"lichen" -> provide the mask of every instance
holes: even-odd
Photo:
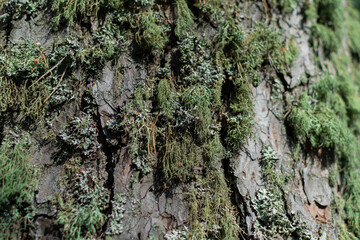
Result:
[[[103,211],[106,209],[109,201],[109,191],[99,184],[97,178],[88,171],[83,171],[77,166],[81,160],[80,158],[73,158],[68,160],[64,167],[64,179],[63,184],[66,190],[61,197],[60,194],[57,199],[58,207],[56,223],[63,226],[63,237],[66,239],[81,239],[85,238],[90,239],[97,237],[102,227],[106,220],[106,217]]]
[[[276,165],[279,160],[280,160],[276,152],[271,147],[267,146],[262,150],[262,157],[260,161],[262,176],[266,186],[266,188],[261,188],[257,193],[256,198],[251,201],[257,215],[257,219],[254,225],[255,230],[253,235],[258,239],[283,239],[292,236],[296,236],[297,239],[314,239],[311,232],[305,223],[300,220],[295,214],[287,212],[285,205],[286,203],[283,197],[285,190],[285,184],[286,176],[277,170]]]
[[[90,155],[94,155],[100,147],[100,145],[97,140],[98,132],[95,123],[92,119],[90,115],[85,115],[78,117],[72,117],[69,122],[69,125],[58,135],[64,142],[66,144],[74,148],[86,156]]]

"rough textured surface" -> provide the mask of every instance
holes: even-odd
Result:
[[[258,23],[266,21],[273,27],[283,30],[282,37],[287,39],[291,38],[300,51],[287,74],[281,74],[274,69],[264,68],[261,74],[261,82],[258,87],[251,86],[255,116],[252,137],[231,157],[229,170],[225,172],[229,186],[233,184],[231,196],[232,202],[239,211],[239,217],[245,236],[252,238],[256,222],[259,217],[253,205],[259,189],[266,187],[261,165],[262,151],[265,147],[270,147],[276,152],[279,159],[276,163],[275,173],[289,178],[283,192],[286,214],[295,216],[304,221],[317,239],[339,239],[331,217],[331,204],[334,199],[334,190],[330,187],[328,166],[315,154],[302,153],[295,157],[294,153],[296,144],[285,122],[288,101],[292,101],[292,96],[298,95],[297,87],[303,91],[316,73],[314,51],[310,43],[310,23],[305,20],[299,6],[290,14],[282,15],[275,11],[270,22],[268,18],[263,3],[235,1],[243,7],[233,13],[247,33]],[[142,173],[136,168],[129,152],[128,137],[123,132],[109,133],[108,122],[120,116],[120,111],[134,98],[133,93],[137,87],[144,86],[153,74],[152,65],[159,56],[153,55],[147,59],[139,59],[136,51],[139,46],[133,43],[130,48],[117,59],[116,64],[112,61],[107,61],[97,75],[88,76],[92,83],[87,92],[79,94],[90,94],[94,101],[93,125],[99,135],[97,139],[101,146],[93,156],[85,157],[76,176],[87,171],[102,184],[107,186],[111,200],[117,194],[122,196],[124,202],[121,220],[122,230],[118,234],[112,235],[113,239],[164,239],[165,234],[174,229],[180,229],[191,221],[190,217],[189,198],[187,192],[189,183],[179,184],[170,189],[157,183],[158,173],[154,171],[146,174]],[[61,161],[61,155],[68,152],[54,143],[61,142],[60,134],[68,125],[67,121],[78,112],[85,112],[87,109],[79,109],[84,99],[69,101],[51,117],[44,128],[52,135],[46,140],[35,138],[37,132],[33,133],[34,145],[30,152],[32,165],[41,168],[41,174],[34,200],[35,212],[32,236],[36,239],[63,239],[62,233],[63,227],[55,221],[59,209],[54,201],[67,191],[63,181],[66,176],[65,161]],[[8,42],[15,42],[27,38],[37,41],[47,52],[61,31],[52,31],[47,20],[40,16],[33,19],[25,16],[19,20],[12,20],[11,30],[6,38]],[[218,31],[216,24],[199,25],[203,40],[214,39]],[[162,62],[170,62],[176,60],[177,46],[169,46]],[[80,32],[94,31],[98,28],[89,23],[78,26]],[[111,215],[115,210],[110,201],[102,211],[106,215]],[[169,9],[164,12],[169,21],[173,22],[173,12]],[[5,41],[4,30],[0,34],[0,45]],[[108,219],[103,226],[104,232],[110,229]],[[78,79],[77,85],[81,86],[86,85]],[[148,142],[147,154],[151,147]]]

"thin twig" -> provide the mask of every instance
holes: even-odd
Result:
[[[0,50],[1,49],[6,46],[6,43],[4,43],[4,44],[0,46]]]
[[[153,144],[155,156],[155,158],[157,154],[156,149],[155,134],[155,126],[159,116],[160,112],[160,110],[157,114],[157,115],[152,125],[152,130]]]
[[[38,79],[32,84],[28,87],[30,88],[37,83],[46,76],[53,70],[60,65],[62,61],[66,58],[66,56],[60,60],[55,66],[50,69]]]
[[[48,69],[49,69],[49,66],[45,57],[45,56],[41,50],[38,44],[37,43],[36,41],[35,44],[41,55],[44,60],[45,63]]]
[[[243,68],[241,63],[239,63],[237,64],[238,70],[240,73],[241,78],[243,78],[247,83],[250,89],[251,89],[251,86],[249,81],[248,80]],[[245,79],[242,75],[241,72],[244,73]],[[239,65],[241,69],[241,70],[240,72]]]
[[[269,21],[270,24],[272,20],[270,9],[268,4],[266,0],[261,1],[263,2],[264,7],[266,14],[267,17]]]
[[[44,101],[43,103],[44,103],[49,100],[51,96],[55,93],[59,86],[61,82],[62,81],[67,69],[67,67],[66,67],[59,81],[54,89],[50,94]]]
[[[293,106],[291,106],[290,110],[284,115],[283,120],[285,120],[288,115],[289,115],[293,108]]]

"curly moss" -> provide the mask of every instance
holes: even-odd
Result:
[[[29,136],[23,136],[19,139],[16,133],[11,132],[3,141],[0,148],[0,201],[0,207],[2,210],[0,214],[0,239],[11,239],[20,238],[20,234],[27,226],[32,216],[30,206],[33,200],[35,189],[36,191],[38,173],[37,169],[29,164],[29,148],[31,143]]]

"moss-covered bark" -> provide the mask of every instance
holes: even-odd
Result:
[[[359,127],[360,101],[358,88],[360,45],[357,30],[360,20],[357,2],[349,0],[303,1],[282,0],[277,1],[157,0],[42,0],[0,1],[0,113],[1,126],[0,172],[4,172],[0,185],[1,200],[0,226],[9,226],[0,232],[2,238],[31,238],[46,237],[40,219],[45,216],[49,224],[43,227],[55,232],[50,236],[68,239],[131,239],[137,237],[141,239],[239,239],[244,238],[267,239],[310,239],[325,235],[314,231],[316,222],[326,229],[332,222],[340,231],[336,237],[345,239],[360,237],[359,210]],[[331,157],[331,184],[333,188],[333,217],[322,223],[308,215],[301,217],[294,213],[289,199],[290,185],[295,184],[285,165],[285,155],[278,156],[256,129],[260,129],[254,99],[258,89],[271,89],[271,98],[280,101],[281,113],[277,123],[286,128],[286,138],[280,143],[293,151],[293,165],[307,163],[292,171],[299,173],[310,164],[304,158],[320,159],[325,164]],[[257,163],[262,186],[252,198],[241,193],[237,184],[236,159],[246,153]],[[305,73],[292,84],[287,83],[302,66],[296,65],[302,50],[295,44],[299,30],[304,31],[310,46],[314,73]],[[59,173],[51,193],[42,185],[36,188],[35,171],[40,165],[41,181],[48,181],[50,169],[57,169]],[[248,142],[258,138],[264,148],[247,152]],[[166,211],[179,195],[184,206]],[[255,173],[242,172],[242,177],[256,179]],[[265,109],[276,112],[274,103],[267,103]],[[278,137],[273,130],[269,130],[269,139]],[[301,25],[300,29],[293,29],[292,22]],[[180,217],[175,216],[177,211],[187,213]],[[152,206],[155,212],[143,210]],[[149,218],[145,223],[135,219]],[[166,203],[159,202],[163,195]],[[47,29],[38,31],[39,25]],[[40,149],[51,149],[50,153]]]

